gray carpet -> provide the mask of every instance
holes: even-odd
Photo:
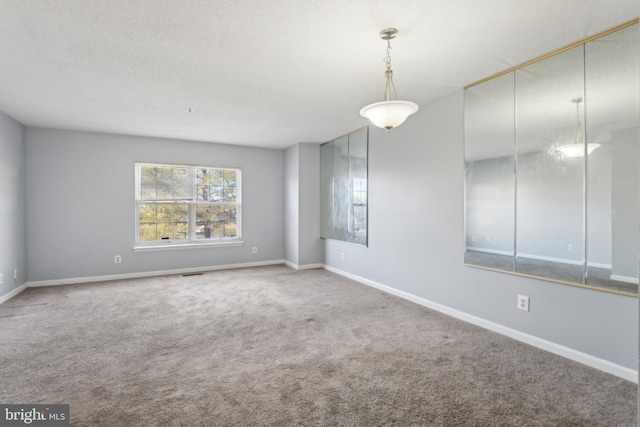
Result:
[[[269,425],[340,426],[636,426],[636,385],[345,279],[323,270],[295,271],[283,266],[211,272],[196,276],[175,276],[45,288],[30,288],[0,306],[0,403],[69,403],[73,426],[230,426]]]

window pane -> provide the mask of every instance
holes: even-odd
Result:
[[[170,240],[172,236],[172,225],[169,223],[158,223],[157,226],[157,236],[156,240]]]
[[[216,185],[222,185],[224,172],[223,170],[209,169],[208,168],[209,180],[209,184]]]
[[[212,227],[211,238],[222,238],[237,237],[237,220],[236,216],[237,210],[235,207],[221,206],[211,206],[212,216]]]
[[[207,205],[196,206],[196,227],[195,229],[196,239],[211,238],[211,229],[212,225],[211,214],[211,206]]]
[[[200,205],[196,206],[196,220],[198,223],[202,223],[211,220],[211,206],[207,205]]]
[[[156,186],[155,183],[153,184],[143,184],[141,187],[141,198],[149,200],[150,199],[152,200],[157,198]]]
[[[228,202],[235,202],[236,200],[236,187],[234,186],[232,187],[225,187],[223,191],[223,201]]]
[[[237,237],[237,208],[226,206],[196,206],[196,239],[219,239],[224,238]]]
[[[207,185],[198,185],[197,189],[196,200],[201,201],[209,201],[210,197],[209,195],[210,187]]]
[[[172,183],[173,169],[171,168],[159,167],[161,168],[157,168],[157,177],[156,181],[157,191],[157,199],[172,199]]]
[[[150,224],[140,224],[140,233],[139,240],[142,242],[154,241],[157,240],[157,231],[155,222]]]
[[[188,168],[174,168],[173,171],[174,174],[173,179],[173,199],[184,199],[188,197],[188,189],[189,183]]]
[[[225,223],[224,232],[224,236],[225,238],[229,238],[236,237],[237,235],[237,223],[234,221],[230,222]]]
[[[189,218],[188,205],[186,204],[177,204],[173,206],[173,222],[182,222],[187,223]]]
[[[225,171],[224,172],[224,185],[225,187],[230,186],[236,186],[236,171],[227,170]]]
[[[224,188],[225,187],[219,186],[212,186],[211,188],[210,186],[209,197],[209,201],[218,202],[223,200]]]
[[[170,204],[160,204],[158,205],[157,206],[157,221],[159,222],[163,222],[168,223],[172,222],[172,205]]]
[[[140,223],[157,222],[157,206],[154,204],[141,204],[139,207],[139,219]]]
[[[146,184],[152,184],[155,186],[156,183],[157,169],[155,166],[142,166],[141,169],[141,184],[145,185]]]
[[[209,183],[208,176],[208,169],[199,168],[197,169],[196,170],[196,185],[198,186],[205,185]]]
[[[157,187],[157,198],[160,200],[164,200],[183,199],[188,197],[188,169],[181,167],[158,167],[156,183]]]
[[[174,228],[173,239],[176,240],[187,240],[188,238],[188,224],[185,222],[180,222],[175,224]]]

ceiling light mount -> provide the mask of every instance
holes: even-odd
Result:
[[[398,30],[394,28],[387,28],[380,31],[380,38],[387,41],[394,39],[397,36]]]
[[[380,31],[380,39],[387,41],[386,57],[383,59],[386,65],[385,76],[386,82],[384,94],[384,101],[367,105],[360,110],[360,115],[365,118],[370,120],[375,126],[386,129],[387,132],[403,123],[409,115],[414,114],[419,108],[415,102],[398,100],[395,86],[393,80],[393,72],[391,68],[391,56],[390,58],[391,47],[390,40],[394,39],[398,34],[398,30],[390,27]]]

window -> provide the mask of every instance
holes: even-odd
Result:
[[[181,245],[189,244],[239,242],[241,237],[240,226],[241,196],[240,191],[240,179],[241,173],[239,169],[176,165],[136,163],[136,246]]]
[[[367,203],[368,181],[368,127],[366,127],[324,144],[320,147],[321,213],[321,237],[329,239],[339,240],[366,246],[368,241],[367,220],[368,201]]]

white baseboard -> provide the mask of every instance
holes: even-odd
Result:
[[[521,253],[517,253],[516,256],[520,258],[525,258],[546,261],[575,265],[583,265],[583,260],[574,260],[561,258],[544,256],[532,254]]]
[[[1,296],[0,297],[0,304],[1,304],[17,295],[23,291],[28,287],[28,283],[24,283],[24,284],[17,288]]]
[[[538,337],[515,330],[507,327],[423,298],[373,281],[341,270],[324,264],[324,269],[393,295],[397,296],[434,310],[503,335],[583,364],[619,377],[634,383],[638,383],[638,371],[611,362],[543,339]]]
[[[479,247],[469,247],[469,245],[466,249],[470,251],[486,253],[493,254],[509,256],[513,256],[514,255],[513,251],[508,251],[492,249],[485,248]]]
[[[301,270],[314,269],[323,268],[324,264],[320,263],[310,264],[301,265],[295,264],[287,260],[284,260],[284,264],[296,270]]]
[[[612,274],[610,277],[611,280],[617,281],[634,284],[638,284],[639,282],[639,278],[637,277],[633,277],[617,275]]]
[[[588,261],[587,264],[588,267],[593,267],[597,268],[608,269],[610,270],[612,267],[612,265],[610,264],[595,262]]]
[[[120,274],[59,279],[28,282],[28,287],[32,287],[55,286],[72,284],[118,280],[169,275],[173,275],[220,270],[262,266],[284,264],[284,259],[256,262],[232,264],[213,266],[186,268],[179,269],[165,270]]]

